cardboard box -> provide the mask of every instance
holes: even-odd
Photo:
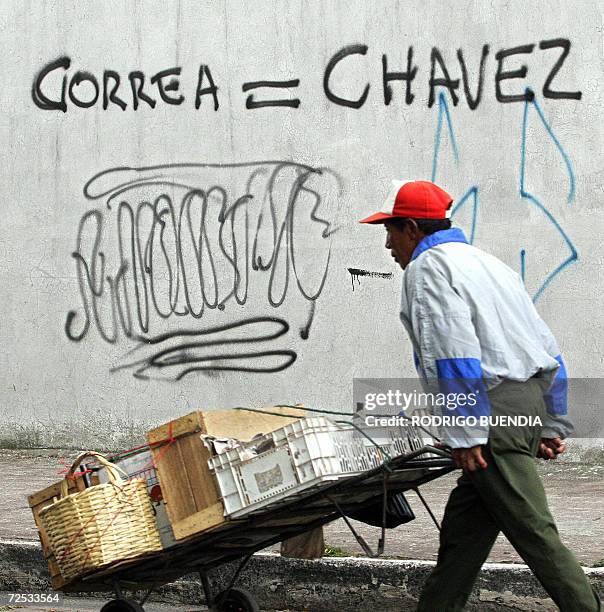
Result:
[[[217,527],[225,522],[224,511],[215,479],[208,466],[210,451],[200,438],[200,434],[207,434],[220,438],[233,438],[243,441],[250,441],[257,433],[268,433],[307,415],[303,408],[266,407],[258,409],[277,414],[266,414],[238,409],[198,411],[174,420],[150,431],[147,437],[152,450],[167,511],[176,539],[181,540]]]

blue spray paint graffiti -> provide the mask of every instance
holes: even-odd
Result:
[[[529,106],[533,106],[548,135],[554,143],[564,162],[568,173],[569,187],[567,198],[568,205],[574,200],[575,188],[575,178],[570,160],[546,119],[540,106],[535,98],[531,101],[525,101],[522,126],[520,173],[520,181],[519,188],[521,197],[529,202],[543,212],[548,220],[556,229],[562,237],[569,251],[569,255],[551,272],[545,278],[533,296],[533,301],[537,301],[555,277],[571,264],[578,259],[578,253],[573,243],[554,216],[539,199],[528,191],[526,187],[526,141],[529,110]],[[522,254],[522,277],[525,278],[525,255]]]
[[[572,165],[568,156],[547,120],[541,107],[536,99],[525,101],[522,120],[519,180],[519,194],[521,198],[542,212],[548,222],[562,238],[568,252],[563,254],[563,259],[558,261],[553,270],[549,271],[539,280],[538,287],[531,297],[535,303],[557,275],[578,259],[578,252],[572,241],[553,214],[526,186],[526,174],[527,162],[526,147],[529,112],[532,107],[545,130],[547,137],[551,139],[563,161],[565,170],[568,176],[568,184],[567,205],[575,199],[575,179]],[[434,143],[431,180],[437,182],[438,163],[444,129],[446,128],[455,164],[459,163],[460,153],[446,96],[441,92],[439,96],[437,124]],[[472,244],[475,240],[480,207],[479,188],[477,184],[472,184],[458,200],[452,211],[452,219],[464,207],[471,205],[470,226],[468,238]],[[520,275],[525,281],[527,261],[527,249],[523,247],[520,251]]]
[[[440,152],[442,136],[443,120],[445,120],[453,154],[456,163],[459,163],[459,150],[446,97],[442,91],[439,96],[437,127],[435,136],[431,180],[437,183],[436,179],[438,166],[438,157]],[[452,219],[469,201],[472,207],[469,237],[470,244],[474,242],[478,215],[479,204],[478,185],[472,185],[457,202],[452,211]]]

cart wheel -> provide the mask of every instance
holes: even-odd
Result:
[[[102,607],[100,612],[144,612],[144,608],[139,604],[135,601],[130,599],[115,599],[108,602]]]
[[[217,612],[261,612],[258,604],[251,594],[247,590],[239,588],[233,588],[222,592],[216,597],[214,610]]]

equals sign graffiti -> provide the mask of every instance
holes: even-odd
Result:
[[[360,285],[360,277],[384,278],[389,279],[393,278],[393,273],[373,272],[360,269],[352,268],[348,268],[348,272],[349,272],[351,276],[352,286],[353,292],[355,287],[355,282]]]

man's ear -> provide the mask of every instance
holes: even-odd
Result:
[[[406,226],[408,230],[410,238],[414,240],[420,239],[424,235],[419,228],[417,222],[413,219],[407,219]]]

